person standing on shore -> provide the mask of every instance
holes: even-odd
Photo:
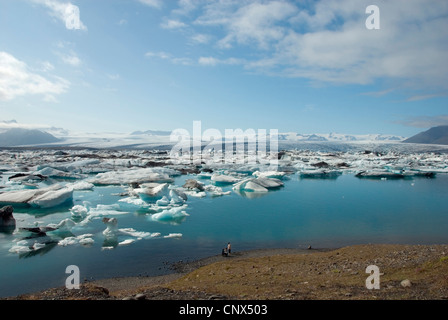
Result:
[[[229,256],[231,252],[231,244],[232,243],[228,242],[227,247],[227,252]]]

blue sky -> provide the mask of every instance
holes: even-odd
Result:
[[[448,3],[444,1],[410,0],[402,1],[326,0],[322,1],[207,0],[0,0],[0,121],[14,120],[26,127],[61,127],[68,130],[94,132],[130,132],[140,130],[172,130],[178,128],[192,129],[193,120],[201,120],[203,129],[277,129],[281,132],[318,133],[336,132],[354,134],[379,133],[409,136],[435,125],[448,124],[448,65],[446,61],[448,45]],[[366,29],[366,6],[376,4],[380,11],[380,30]],[[79,21],[68,16],[74,8],[79,11]]]

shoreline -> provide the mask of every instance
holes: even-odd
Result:
[[[359,300],[368,299],[424,300],[429,299],[444,300],[448,298],[448,245],[407,245],[385,244],[365,244],[340,248],[316,249],[297,249],[291,248],[259,249],[236,252],[228,257],[217,255],[191,261],[172,263],[173,273],[159,276],[131,277],[118,277],[96,280],[83,283],[80,290],[69,290],[65,288],[53,288],[39,292],[0,299],[4,300],[204,300],[225,299],[238,300],[253,299],[257,300],[270,299],[292,300],[351,299]],[[381,267],[381,290],[367,290],[365,284],[367,276],[365,272],[366,266],[374,264]],[[411,284],[408,286],[403,285],[405,280]]]
[[[338,248],[317,248],[310,249],[288,248],[269,248],[267,249],[254,249],[234,252],[230,256],[224,257],[220,255],[216,255],[189,261],[184,261],[174,262],[170,264],[170,268],[171,272],[167,274],[155,276],[115,277],[89,281],[90,284],[102,287],[106,287],[112,292],[121,291],[132,288],[134,289],[133,284],[137,283],[141,286],[154,285],[158,285],[170,282],[178,279],[202,267],[218,262],[232,261],[242,259],[268,257],[277,255],[294,254],[307,254],[334,250]]]

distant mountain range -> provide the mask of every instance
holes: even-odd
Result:
[[[171,145],[170,138],[171,132],[158,130],[136,131],[129,134],[117,133],[92,133],[88,134],[76,133],[71,134],[64,130],[51,131],[51,134],[45,131],[34,129],[11,128],[0,133],[0,147],[29,146],[54,146],[106,148],[129,147],[128,148],[163,145]],[[448,145],[448,126],[438,126],[407,139],[401,136],[393,135],[375,134],[355,135],[335,133],[321,134],[302,134],[294,132],[278,133],[278,139],[279,143],[293,144],[302,143],[318,143],[322,142],[326,143],[339,142],[343,143],[360,142],[374,143],[376,142],[395,143],[399,142],[425,144],[433,144]]]
[[[167,131],[153,130],[148,130],[146,131],[136,131],[131,133],[131,135],[143,135],[160,136],[167,136],[171,135],[171,131]]]
[[[443,126],[439,126],[431,128],[429,130],[422,132],[407,139],[402,142],[408,143],[431,144],[448,145],[448,124]]]
[[[280,133],[278,136],[279,141],[283,141],[314,142],[347,142],[364,141],[393,142],[397,142],[401,141],[405,139],[405,137],[393,135],[376,134],[354,135],[334,133],[324,134],[301,134],[293,132],[288,133]]]
[[[23,146],[44,144],[55,143],[61,140],[48,133],[36,129],[32,129],[12,128],[0,134],[0,147]]]

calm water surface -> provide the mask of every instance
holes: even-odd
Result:
[[[230,240],[234,251],[251,249],[285,247],[337,247],[354,244],[373,243],[428,244],[448,243],[448,175],[439,174],[435,179],[419,178],[411,180],[378,180],[360,179],[348,174],[334,179],[299,179],[297,175],[292,175],[282,188],[260,197],[250,194],[244,196],[234,193],[222,197],[188,198],[186,212],[190,215],[178,224],[163,223],[151,220],[145,209],[121,203],[119,208],[127,213],[116,216],[119,228],[133,228],[138,231],[159,232],[162,236],[152,239],[143,239],[126,246],[119,246],[111,250],[102,250],[105,226],[100,219],[94,220],[83,228],[76,227],[72,232],[76,235],[88,233],[94,234],[95,243],[90,246],[75,245],[64,247],[56,245],[31,256],[8,252],[18,235],[0,234],[0,296],[9,296],[64,285],[66,277],[65,268],[73,264],[80,268],[82,279],[97,279],[116,276],[157,275],[169,272],[166,263],[182,260],[190,260],[218,254]],[[41,224],[56,223],[71,216],[69,209],[74,205],[89,201],[94,208],[97,204],[111,205],[117,204],[120,197],[114,194],[125,191],[120,187],[95,187],[94,191],[78,191],[74,193],[74,203],[67,207],[45,212],[28,209],[18,209],[14,214],[18,226],[29,226],[38,220]],[[189,176],[176,177],[175,185],[181,185]],[[182,233],[182,238],[162,238],[171,233]]]

